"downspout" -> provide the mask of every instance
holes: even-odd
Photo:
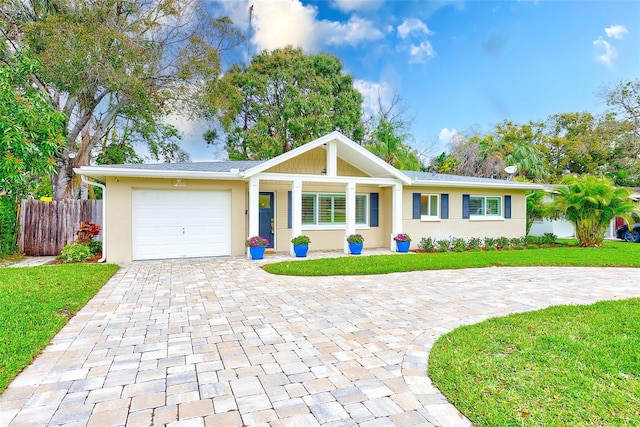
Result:
[[[82,182],[88,185],[96,186],[102,189],[102,219],[103,217],[102,232],[103,237],[102,246],[102,257],[98,261],[100,264],[106,261],[107,250],[106,243],[106,193],[106,186],[97,182],[87,180],[85,176],[81,175]]]

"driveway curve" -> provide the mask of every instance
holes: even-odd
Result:
[[[401,273],[385,275],[309,278],[274,276],[261,270],[260,263],[242,258],[225,258],[132,263],[124,266],[54,339],[49,347],[0,395],[0,425],[25,426],[59,425],[98,426],[116,425],[247,426],[468,426],[472,424],[442,397],[426,375],[428,352],[438,336],[460,325],[475,323],[488,318],[561,304],[581,304],[639,296],[638,269],[576,268],[494,268]]]

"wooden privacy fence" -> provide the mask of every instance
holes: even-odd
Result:
[[[44,256],[59,255],[63,247],[74,242],[81,221],[88,221],[102,226],[102,200],[65,200],[46,202],[35,200],[23,200],[20,207],[18,245],[20,252],[30,256]],[[96,239],[102,240],[101,233]]]

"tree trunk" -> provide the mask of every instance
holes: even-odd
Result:
[[[52,178],[53,192],[53,198],[56,200],[69,199],[78,199],[81,183],[80,178],[75,175],[73,169],[89,165],[91,158],[91,153],[97,142],[103,138],[108,129],[107,124],[116,116],[117,106],[111,105],[109,110],[104,114],[100,123],[94,128],[91,124],[91,120],[84,117],[88,116],[91,117],[91,111],[86,111],[81,119],[85,124],[80,133],[80,145],[72,158],[68,151],[62,154],[58,168],[57,174]],[[67,138],[67,150],[70,150],[75,144],[74,131]],[[86,191],[82,196],[86,199]]]

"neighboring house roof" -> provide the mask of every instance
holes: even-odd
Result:
[[[84,166],[75,170],[76,173],[101,181],[108,177],[169,178],[194,179],[228,179],[245,180],[293,158],[330,142],[336,142],[337,156],[374,178],[391,178],[401,180],[405,185],[426,186],[530,189],[543,189],[542,185],[514,181],[410,171],[400,171],[338,132],[334,132],[317,139],[288,152],[269,160],[247,161],[226,161],[179,163],[132,164],[116,165]]]

